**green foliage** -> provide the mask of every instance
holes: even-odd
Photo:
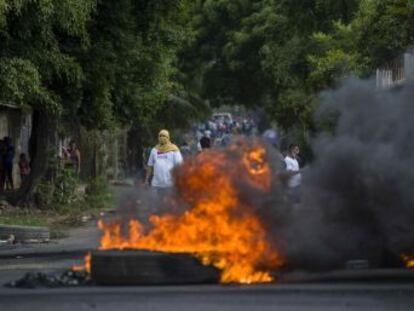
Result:
[[[59,121],[71,123],[75,120],[90,129],[106,129],[121,125],[140,123],[150,125],[154,122],[159,122],[159,112],[169,104],[174,103],[171,98],[189,98],[177,78],[178,72],[176,66],[178,50],[189,40],[188,13],[188,1],[181,0],[167,1],[122,0],[116,1],[78,0],[11,1],[1,0],[0,5],[0,90],[3,100],[31,106],[59,117]],[[165,118],[164,123],[170,122],[170,118]],[[192,106],[193,102],[186,102]]]
[[[0,224],[9,225],[35,226],[48,226],[47,218],[44,214],[39,212],[39,210],[29,209],[31,208],[25,209],[18,209],[14,206],[12,209],[4,210],[0,213]]]
[[[24,105],[29,105],[36,109],[43,110],[51,114],[58,115],[66,108],[64,104],[69,93],[76,93],[81,84],[82,71],[73,54],[74,46],[83,47],[88,40],[88,35],[86,31],[87,22],[96,4],[96,0],[36,1],[4,1],[0,1],[0,39],[2,43],[0,47],[0,70],[1,74],[0,87],[2,99]]]
[[[47,91],[47,89],[43,87],[39,72],[31,61],[18,58],[0,58],[0,92],[2,95],[2,99],[13,102],[22,106],[26,106],[30,103],[34,103],[37,105],[41,105],[44,109],[53,113],[57,113],[59,108],[55,96]]]
[[[46,226],[51,227],[54,238],[62,238],[62,233],[55,230],[64,227],[71,227],[80,225],[85,221],[81,219],[83,215],[88,217],[102,210],[113,206],[112,197],[112,192],[107,182],[104,178],[100,177],[90,180],[86,186],[85,191],[80,190],[86,185],[81,185],[70,169],[62,169],[54,181],[43,181],[35,194],[38,205],[41,209],[10,207],[12,208],[0,210],[0,224],[38,226]]]
[[[308,94],[299,89],[288,89],[280,93],[279,99],[279,103],[273,108],[275,109],[274,114],[277,118],[279,120],[278,123],[282,128],[287,129],[295,125],[307,128],[311,127],[311,122],[313,115],[315,109],[318,103],[316,98],[310,94]],[[296,120],[296,122],[291,122],[291,120]]]
[[[35,195],[37,206],[44,209],[52,209],[59,210],[73,206],[79,203],[82,199],[82,195],[78,191],[79,182],[77,176],[71,168],[62,168],[58,170],[54,179],[42,181],[38,187]]]
[[[414,4],[412,0],[393,0],[373,1],[363,0],[360,13],[353,22],[356,31],[355,38],[357,43],[358,51],[364,56],[369,57],[371,67],[381,66],[386,62],[390,61],[405,51],[405,49],[414,43]]]
[[[211,0],[209,1],[195,1],[191,8],[192,14],[191,24],[195,34],[192,43],[182,55],[187,63],[180,68],[192,79],[199,82],[197,87],[189,86],[198,93],[202,99],[208,100],[214,106],[225,104],[238,104],[263,107],[283,129],[294,126],[312,127],[312,113],[317,105],[317,96],[320,91],[336,86],[345,76],[351,73],[361,76],[369,76],[376,67],[393,60],[398,55],[414,43],[414,5],[412,0],[313,0],[309,1],[295,0],[286,1],[280,0],[247,1],[241,0]]]
[[[412,0],[205,0],[110,0],[106,1],[88,0],[0,0],[0,92],[3,100],[29,106],[53,114],[60,123],[80,123],[88,128],[101,130],[130,125],[141,127],[144,135],[160,128],[174,128],[187,126],[191,120],[204,116],[213,108],[225,104],[261,107],[282,127],[312,128],[312,113],[317,106],[317,94],[326,88],[333,87],[349,72],[362,76],[370,75],[375,67],[390,61],[414,42],[414,6]]]
[[[50,180],[44,180],[38,187],[35,195],[37,206],[42,209],[47,210],[53,210],[60,213],[72,213],[75,211],[78,213],[89,210],[109,208],[112,203],[112,192],[106,179],[102,176],[90,179],[86,185],[81,184],[77,176],[71,168],[62,168],[57,171],[56,177]]]
[[[316,53],[309,55],[309,60],[313,67],[311,79],[318,89],[332,86],[340,78],[350,72],[360,76],[371,75],[374,69],[392,61],[414,43],[414,3],[410,0],[387,0],[381,1],[361,0],[359,8],[355,16],[348,24],[336,23],[334,29],[329,33],[320,33],[314,34],[313,39],[318,47]]]
[[[309,126],[312,112],[315,107],[315,89],[327,84],[325,81],[330,64],[319,63],[313,58],[308,57],[316,47],[310,38],[314,32],[334,29],[334,21],[349,21],[356,9],[359,1],[331,1],[327,0],[311,1],[288,1],[268,0],[262,1],[222,0],[220,1],[196,1],[192,8],[192,23],[195,35],[193,42],[185,56],[194,66],[185,66],[181,68],[202,85],[197,90],[201,97],[208,100],[215,106],[226,104],[239,104],[264,107],[282,127],[287,128],[296,124]],[[317,64],[319,72],[309,78]],[[195,50],[199,52],[195,57]]]
[[[84,69],[86,78],[84,91],[85,95],[79,111],[82,122],[89,128],[107,128],[120,123],[125,124],[140,123],[148,125],[157,121],[158,112],[164,108],[171,96],[176,93],[176,83],[173,78],[177,72],[175,65],[177,51],[186,39],[185,29],[180,20],[182,12],[185,7],[183,1],[150,1],[147,6],[145,1],[122,0],[102,2],[98,5],[89,30],[91,37],[91,48],[82,55]]]
[[[79,199],[80,201],[80,196],[77,192],[77,188],[79,184],[78,178],[72,168],[65,168],[60,170],[59,170],[54,182],[55,187],[53,195],[53,204],[56,204],[57,209],[58,207],[67,205],[69,206],[75,204]]]
[[[98,177],[90,179],[86,188],[85,193],[85,204],[91,209],[101,209],[111,207],[113,202],[113,195],[107,180],[102,176],[98,176]]]
[[[53,118],[59,130],[83,126],[89,130],[102,130],[133,127],[145,129],[164,128],[189,126],[191,119],[200,117],[209,107],[208,102],[185,86],[192,79],[180,72],[178,55],[194,36],[194,30],[189,23],[191,15],[189,9],[192,5],[190,0],[111,0],[107,1],[89,0],[0,0],[0,101],[15,103],[25,107],[31,107],[37,116],[44,118]],[[41,205],[50,206],[53,199],[59,206],[70,200],[69,177],[59,175],[54,184],[41,184],[39,189]],[[34,124],[33,128],[41,133],[40,144],[53,144],[54,125],[45,129]],[[36,176],[31,182],[26,193],[30,193],[40,176]],[[33,171],[37,175],[42,175],[44,166],[40,165]],[[37,146],[31,150],[43,150],[49,146]],[[37,163],[46,159],[36,159],[35,153],[31,160]],[[145,137],[148,131],[142,131]]]
[[[55,186],[52,182],[48,182],[44,181],[45,182],[42,182],[37,186],[36,191],[34,195],[34,199],[37,207],[41,208],[39,209],[44,209],[55,208],[55,206],[53,206],[54,192]]]
[[[315,90],[322,90],[333,86],[342,78],[352,72],[356,74],[360,74],[366,71],[366,64],[363,58],[359,56],[355,49],[355,45],[353,41],[353,27],[337,22],[335,26],[334,34],[317,33],[313,34],[312,39],[315,45],[314,52],[308,55],[308,60],[312,69],[309,75],[308,80]]]

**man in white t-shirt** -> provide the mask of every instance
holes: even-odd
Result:
[[[302,176],[301,177],[300,169],[297,157],[300,151],[298,144],[291,144],[288,149],[288,153],[284,160],[286,166],[286,170],[288,173],[288,181],[287,183],[289,196],[292,202],[296,204],[300,202],[300,188]]]
[[[173,182],[171,173],[174,167],[182,163],[183,159],[178,147],[170,142],[170,136],[168,130],[160,130],[158,138],[159,142],[151,151],[147,165],[147,169],[145,181],[146,184],[149,184],[151,175],[152,175],[151,186],[158,190],[167,189],[173,186]]]

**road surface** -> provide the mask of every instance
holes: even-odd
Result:
[[[414,286],[410,284],[308,284],[283,285],[273,284],[271,285],[245,286],[222,286],[218,285],[200,286],[137,287],[99,288],[95,287],[70,289],[15,290],[5,289],[0,289],[0,310],[32,310],[52,311],[67,310],[150,310],[155,311],[162,310],[177,311],[212,310],[216,311],[227,310],[256,310],[260,311],[273,310],[319,310],[413,310],[414,302]]]
[[[316,311],[331,310],[413,310],[414,304],[414,282],[379,282],[361,283],[349,282],[278,284],[274,284],[247,286],[228,285],[162,286],[105,287],[92,286],[86,287],[50,289],[20,289],[0,287],[0,310],[14,311],[27,310],[33,311],[100,310],[124,310],[179,311],[210,310],[219,311],[235,310],[239,311],[248,310],[264,311],[269,310],[312,310]],[[81,259],[81,253],[59,253],[42,254],[40,257],[32,256],[16,259],[6,258],[0,259],[0,284],[15,280],[28,271],[41,271],[58,272],[63,270],[75,263],[79,263]]]
[[[96,248],[99,243],[99,232],[94,226],[73,230],[67,239],[43,246],[38,245],[9,249],[0,249],[0,311],[28,310],[32,311],[97,310],[116,310],[186,311],[207,310],[220,311],[235,310],[239,311],[248,310],[264,311],[269,310],[290,310],[294,311],[309,310],[319,311],[328,310],[414,310],[414,282],[409,280],[401,281],[380,281],[360,283],[353,280],[319,283],[315,281],[307,283],[259,285],[252,286],[220,285],[113,287],[99,287],[95,286],[72,288],[48,289],[19,289],[2,287],[4,283],[16,280],[29,271],[61,272],[74,264],[79,264],[85,252],[89,249]]]

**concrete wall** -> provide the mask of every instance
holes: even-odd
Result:
[[[93,130],[89,131],[82,127],[72,129],[72,133],[65,133],[68,136],[60,137],[58,149],[61,157],[63,147],[67,147],[72,139],[76,142],[80,150],[81,156],[81,171],[80,175],[83,180],[88,180],[91,176],[98,175],[106,176],[110,179],[121,179],[125,177],[127,173],[127,168],[126,168],[128,152],[127,139],[128,129],[109,131],[101,131]]]

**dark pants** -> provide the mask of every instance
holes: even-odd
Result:
[[[14,167],[6,166],[5,169],[5,183],[6,189],[11,190],[15,189],[14,188],[13,177],[13,172],[12,174],[13,168]]]
[[[295,186],[297,187],[292,187],[288,189],[288,195],[291,202],[291,203],[295,204],[299,204],[301,200],[301,191],[300,186]]]
[[[27,180],[29,175],[25,175],[21,174],[20,176],[21,180],[21,185],[23,185],[26,181]]]
[[[5,171],[4,169],[0,169],[0,193],[4,191],[5,181]]]

